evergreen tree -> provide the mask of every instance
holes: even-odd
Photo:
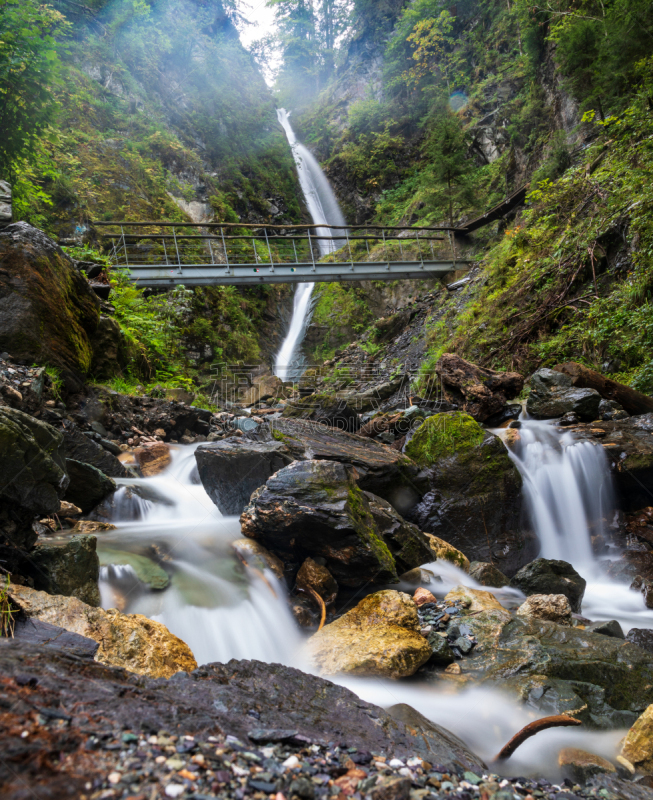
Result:
[[[435,184],[431,192],[434,206],[447,208],[449,226],[453,227],[454,211],[458,212],[473,202],[473,198],[470,174],[472,165],[467,157],[469,146],[460,118],[451,112],[444,112],[438,119],[428,135],[424,150],[430,164],[426,177]]]

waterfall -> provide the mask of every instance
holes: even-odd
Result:
[[[319,226],[323,225],[346,226],[345,220],[329,182],[316,159],[305,146],[298,142],[289,121],[290,112],[283,109],[277,109],[278,120],[284,129],[291,148],[304,198],[314,224]],[[299,283],[296,288],[290,327],[275,360],[275,374],[283,380],[292,380],[301,370],[293,365],[309,320],[313,283]],[[315,231],[315,235],[322,238],[318,239],[320,255],[324,256],[338,248],[340,244],[330,228],[318,227]]]

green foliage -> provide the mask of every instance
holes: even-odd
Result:
[[[15,620],[14,616],[18,611],[12,607],[9,596],[10,580],[10,574],[5,574],[4,583],[0,588],[0,637],[13,637],[14,633]]]
[[[64,383],[60,370],[56,367],[49,365],[45,367],[45,372],[49,379],[50,383],[50,389],[52,394],[55,399],[60,400],[62,397],[62,391]]]

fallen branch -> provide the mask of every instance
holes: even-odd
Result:
[[[514,736],[510,740],[501,750],[494,759],[494,761],[504,761],[510,758],[518,747],[534,735],[543,730],[554,727],[578,726],[582,724],[581,721],[570,716],[563,714],[543,718],[530,723],[526,726]]]
[[[309,594],[318,605],[320,609],[321,615],[318,631],[322,629],[325,623],[326,617],[326,606],[322,597],[315,590],[308,586],[297,587],[298,592]]]

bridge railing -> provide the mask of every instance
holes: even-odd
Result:
[[[436,233],[451,232],[449,228],[396,226],[388,227],[370,225],[342,226],[245,224],[241,223],[96,222],[94,226],[108,229],[102,234],[116,268],[132,268],[159,266],[168,268],[192,266],[249,266],[256,272],[257,266],[307,265],[319,263],[376,262],[418,262],[433,261],[451,256],[451,240]]]

